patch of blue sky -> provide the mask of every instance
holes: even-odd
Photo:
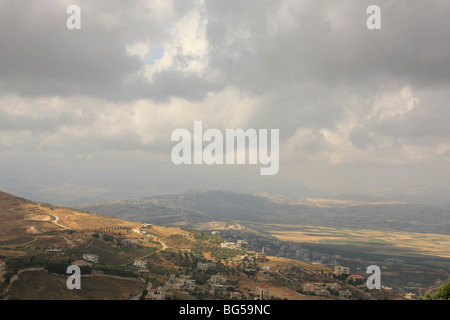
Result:
[[[164,47],[162,46],[158,46],[150,49],[148,55],[148,62],[151,66],[152,65],[158,60],[160,60],[163,58],[165,51]]]

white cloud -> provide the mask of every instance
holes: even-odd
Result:
[[[6,119],[13,119],[18,123],[23,122],[27,124],[27,129],[22,131],[16,126],[9,128],[0,128],[0,146],[7,148],[18,148],[22,146],[32,146],[38,150],[70,147],[71,152],[79,154],[88,153],[93,151],[120,149],[128,144],[133,145],[135,149],[145,150],[147,145],[156,144],[170,145],[170,135],[173,130],[182,127],[192,130],[193,121],[202,120],[205,128],[246,128],[262,99],[243,94],[233,88],[229,88],[217,93],[210,93],[203,101],[195,103],[181,98],[173,98],[166,103],[156,103],[150,100],[139,100],[121,103],[115,103],[88,97],[76,97],[63,99],[56,97],[33,99],[28,99],[15,96],[10,96],[0,99],[0,113]],[[17,138],[10,138],[17,133]]]
[[[144,73],[149,81],[152,82],[155,74],[164,71],[180,71],[188,73],[192,73],[202,76],[209,62],[208,56],[209,52],[208,45],[208,41],[206,35],[206,28],[208,21],[203,8],[203,1],[198,1],[197,5],[184,16],[173,24],[171,33],[169,39],[161,45],[165,48],[163,57],[152,64],[146,65]]]
[[[138,42],[132,45],[128,46],[127,46],[126,50],[128,54],[132,56],[136,56],[143,60],[143,58],[144,60],[149,52],[149,47],[146,43],[142,42]]]
[[[414,108],[420,101],[414,96],[410,87],[406,86],[398,93],[385,93],[380,95],[376,98],[374,103],[373,108],[372,116],[379,116],[382,120],[391,117],[399,116],[403,116]]]
[[[319,162],[324,164],[328,163],[334,165],[365,165],[369,164],[388,165],[401,165],[431,161],[447,161],[446,157],[450,149],[449,145],[438,140],[431,144],[423,144],[419,142],[408,141],[390,133],[380,133],[373,130],[374,126],[382,126],[395,118],[400,126],[409,112],[420,106],[419,100],[414,94],[410,86],[406,85],[396,93],[389,90],[376,95],[373,99],[362,99],[353,96],[341,102],[346,106],[341,120],[332,128],[311,128],[305,127],[299,128],[285,143],[286,152],[285,157]],[[352,135],[369,141],[359,146],[352,142]],[[312,144],[317,147],[313,149]]]

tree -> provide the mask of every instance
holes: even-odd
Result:
[[[425,295],[421,300],[450,300],[450,280],[448,280],[448,282],[443,284],[432,296],[428,291]]]
[[[450,300],[450,280],[448,280],[448,282],[442,285],[436,292],[433,296],[433,299],[436,300]]]
[[[147,297],[148,291],[145,289],[144,289],[139,299],[141,300],[145,300],[146,295]]]
[[[11,279],[14,275],[13,273],[9,272],[8,272],[4,274],[5,283],[9,284]]]
[[[103,236],[103,240],[107,242],[109,241],[113,241],[114,239],[114,237],[110,235],[104,234]]]

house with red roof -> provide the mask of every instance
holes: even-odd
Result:
[[[359,274],[351,274],[347,279],[348,282],[359,283],[363,283],[365,279],[364,276],[363,276]]]

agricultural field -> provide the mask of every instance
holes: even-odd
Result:
[[[306,243],[337,245],[348,245],[367,248],[373,253],[383,254],[391,251],[402,252],[406,255],[410,254],[417,255],[423,255],[446,258],[450,258],[450,236],[446,235],[427,233],[421,233],[394,231],[365,229],[352,229],[305,225],[278,225],[250,224],[251,227],[268,233],[283,241]]]

